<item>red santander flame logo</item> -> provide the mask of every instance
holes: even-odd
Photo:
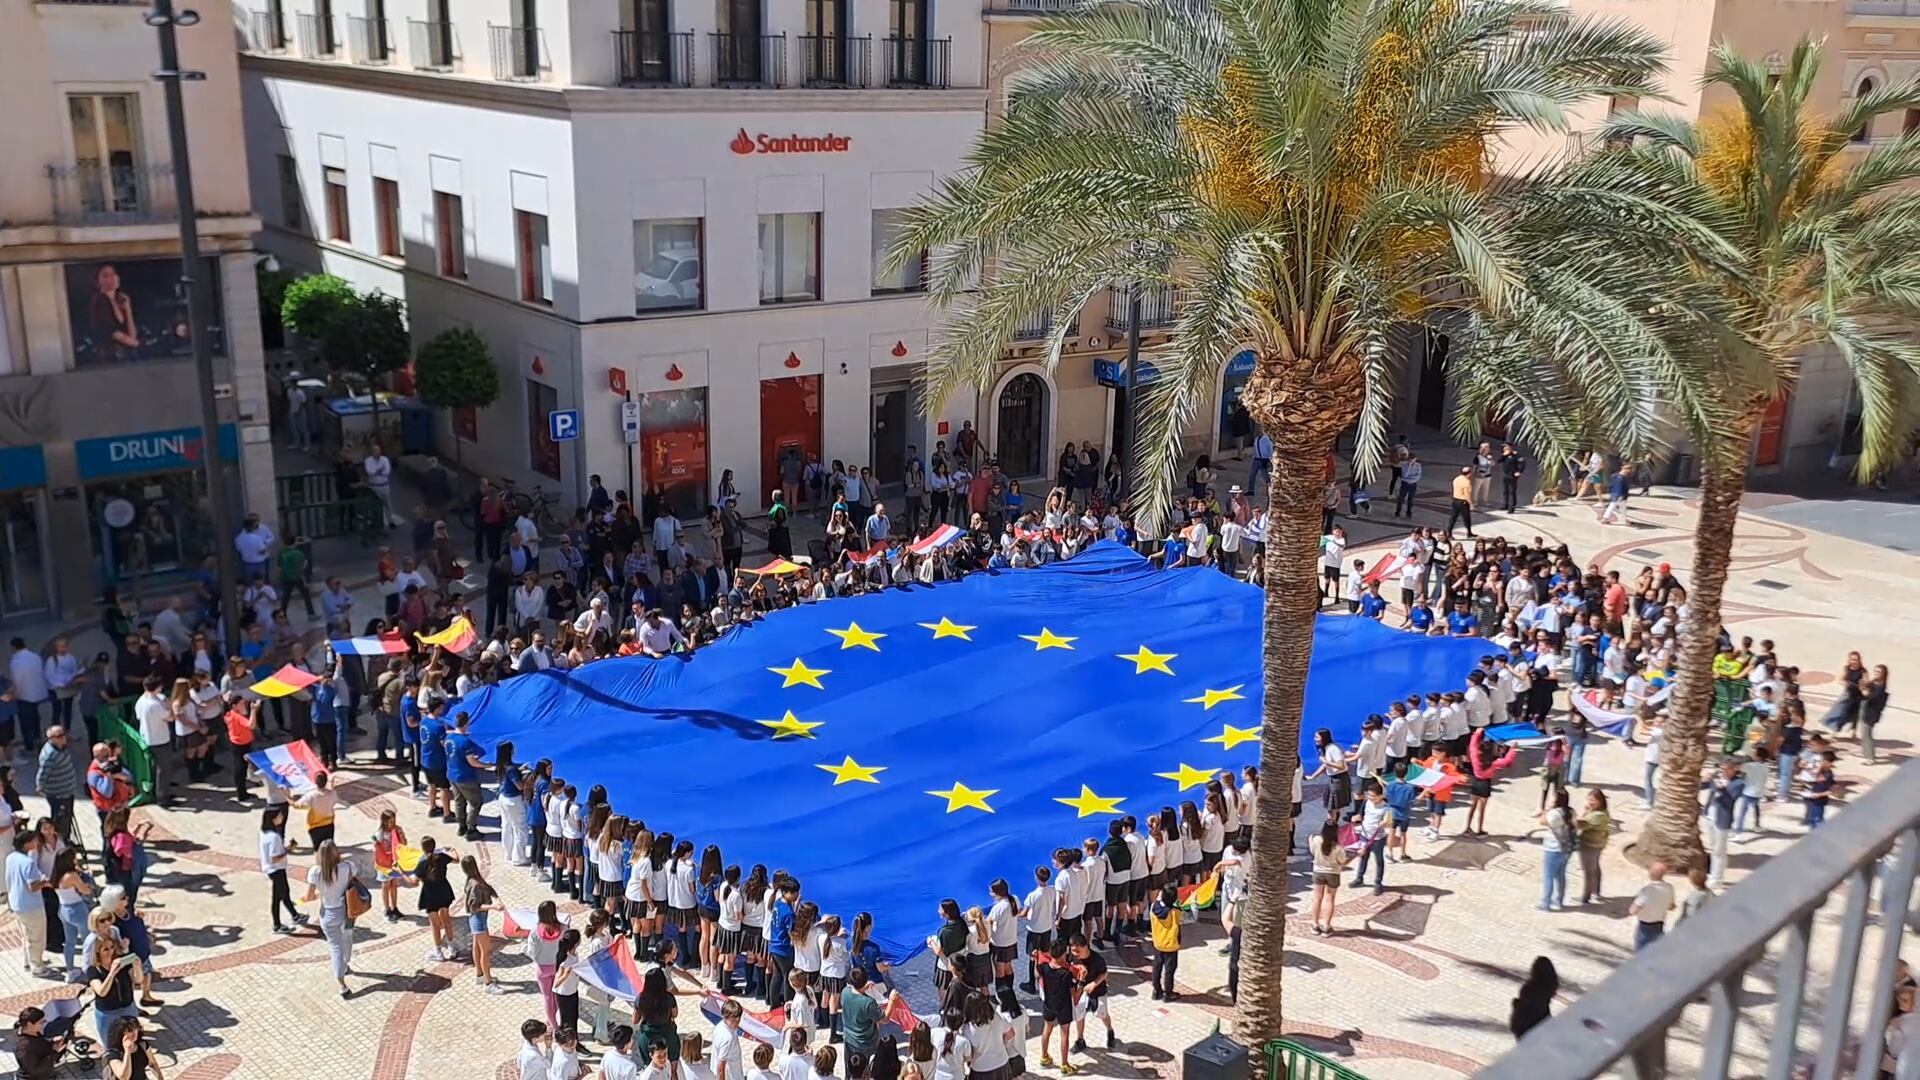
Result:
[[[684,373],[677,365],[677,363],[672,363],[665,373],[665,378],[669,381],[676,382],[684,379]]]
[[[789,369],[795,369],[802,366],[802,362],[795,352],[790,352],[788,356],[783,362],[785,367]]]
[[[744,155],[752,154],[755,149],[755,142],[742,127],[728,145],[735,154]]]
[[[909,350],[905,345],[903,340],[897,340],[895,345],[891,348],[891,355],[897,358],[902,358],[908,355]]]
[[[537,355],[532,359],[531,365],[531,369],[534,374],[539,375],[544,373],[544,364],[542,358]]]
[[[752,136],[742,127],[729,143],[729,147],[736,155],[812,153],[843,153],[850,151],[852,136],[837,135],[830,132],[820,135],[803,135],[796,133],[781,135],[762,133]]]

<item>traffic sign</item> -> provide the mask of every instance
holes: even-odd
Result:
[[[630,445],[638,442],[640,433],[640,404],[635,402],[622,402],[620,409],[620,423],[624,442]]]
[[[570,441],[578,438],[580,433],[579,414],[578,410],[556,410],[549,413],[549,430],[550,440],[554,442]]]

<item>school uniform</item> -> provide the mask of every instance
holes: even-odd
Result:
[[[1083,931],[1086,902],[1086,876],[1083,866],[1075,865],[1061,870],[1058,876],[1061,899],[1057,929],[1060,939],[1067,940]]]
[[[698,926],[694,883],[695,863],[693,857],[671,860],[666,885],[666,893],[668,900],[668,915],[671,922],[680,928],[693,928]]]
[[[996,899],[987,914],[989,932],[988,943],[991,959],[996,963],[1011,963],[1017,958],[1018,920],[1014,903],[1010,898]]]
[[[731,955],[743,952],[746,906],[743,892],[738,886],[727,884],[723,882],[716,891],[718,906],[718,935],[716,941],[716,949],[720,954]]]
[[[1050,950],[1058,915],[1059,893],[1052,884],[1043,884],[1035,887],[1025,898],[1023,908],[1026,913],[1026,946],[1030,956]]]
[[[602,901],[622,898],[624,890],[624,879],[622,851],[619,842],[612,842],[604,849],[596,849],[593,856],[597,881],[597,894]]]
[[[750,954],[759,954],[765,951],[767,923],[770,915],[769,905],[764,892],[759,900],[750,899],[743,888],[740,893],[742,899],[741,938],[739,951]]]
[[[1204,877],[1209,874],[1219,862],[1225,845],[1225,822],[1221,816],[1209,809],[1201,811],[1201,823],[1200,846],[1201,852],[1200,875]]]
[[[624,894],[627,917],[630,921],[648,917],[646,909],[646,887],[648,879],[648,865],[644,853],[638,858],[633,859],[627,872]]]
[[[1147,895],[1148,862],[1147,841],[1136,831],[1125,833],[1123,839],[1128,849],[1130,867],[1127,898],[1129,903],[1143,903]]]
[[[1084,914],[1087,933],[1090,939],[1098,933],[1106,909],[1107,883],[1109,865],[1102,855],[1083,856],[1080,867],[1084,874]]]
[[[848,945],[848,936],[844,930],[831,936],[822,927],[815,927],[813,934],[813,950],[819,958],[820,985],[823,996],[838,997],[845,987],[852,961]]]

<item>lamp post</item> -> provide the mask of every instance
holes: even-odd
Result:
[[[227,656],[235,655],[239,648],[239,613],[234,529],[220,444],[212,358],[206,324],[211,308],[199,248],[186,123],[181,82],[205,80],[205,73],[180,69],[176,28],[195,26],[201,18],[191,9],[175,12],[172,0],[156,0],[145,21],[157,31],[161,66],[152,75],[163,87],[178,212],[182,270],[180,279],[187,291],[188,321],[200,401],[202,450],[219,582],[219,603]]]
[[[1140,404],[1138,400],[1138,380],[1141,310],[1140,283],[1136,281],[1128,290],[1128,321],[1127,366],[1125,381],[1127,416],[1126,445],[1127,463],[1124,474],[1129,500],[1137,497],[1140,478],[1140,457],[1137,445]]]

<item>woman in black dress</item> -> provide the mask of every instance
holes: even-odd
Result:
[[[448,878],[448,868],[458,860],[453,849],[438,848],[433,837],[426,836],[421,839],[422,854],[415,868],[414,876],[420,888],[419,908],[428,918],[434,945],[429,954],[429,959],[442,960],[452,959],[455,952],[455,943],[449,910],[454,900],[454,893]]]

